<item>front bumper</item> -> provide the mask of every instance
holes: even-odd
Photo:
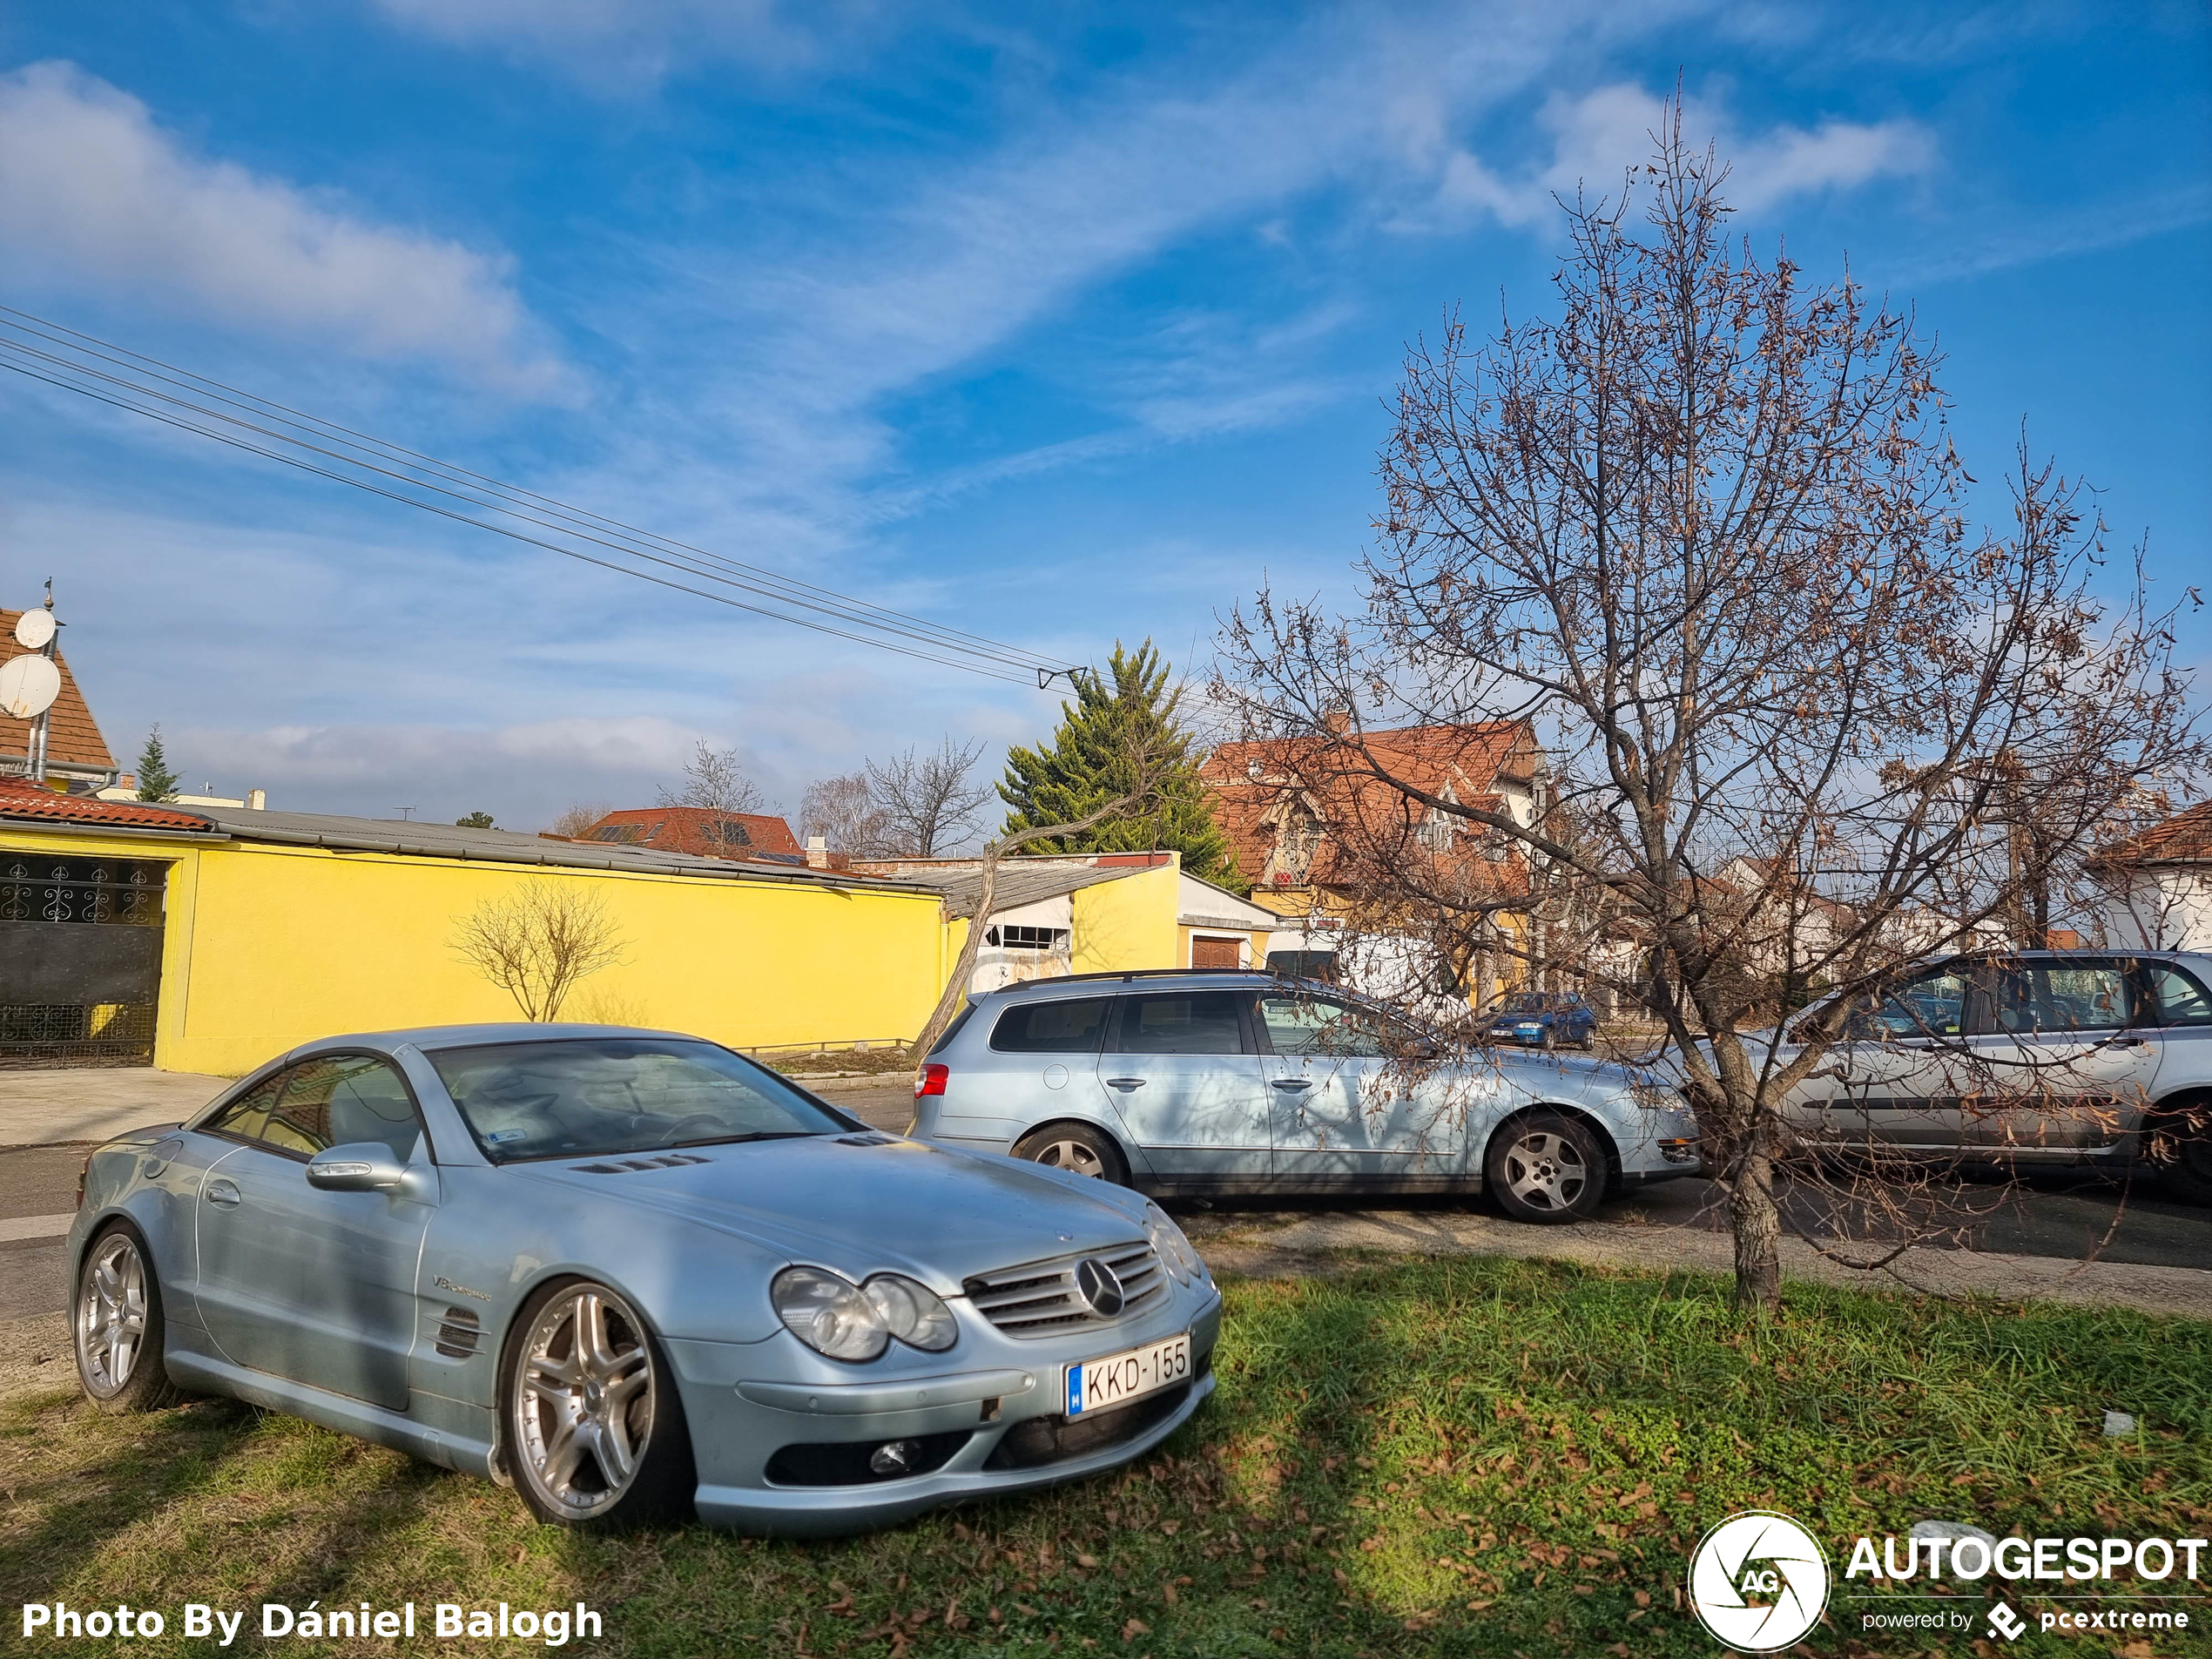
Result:
[[[668,1342],[698,1467],[697,1508],[702,1521],[748,1532],[784,1535],[835,1535],[890,1525],[945,1505],[1049,1486],[1089,1475],[1142,1456],[1187,1421],[1214,1387],[1211,1360],[1218,1338],[1222,1300],[1210,1278],[1197,1286],[1177,1286],[1167,1305],[1136,1318],[1039,1340],[1008,1338],[961,1305],[961,1341],[937,1371],[927,1368],[927,1356],[907,1355],[884,1375],[821,1359],[786,1332],[757,1344]],[[1062,1367],[1187,1332],[1191,1337],[1192,1379],[1109,1412],[1085,1415],[1067,1427],[1061,1413]],[[928,1449],[924,1472],[882,1479],[864,1473],[867,1449],[896,1440]],[[795,1451],[813,1468],[845,1463],[845,1473],[801,1483],[791,1477]]]

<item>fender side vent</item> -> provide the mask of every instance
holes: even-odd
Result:
[[[470,1358],[477,1352],[482,1334],[480,1319],[474,1311],[450,1305],[442,1315],[435,1344],[436,1352],[446,1358]]]

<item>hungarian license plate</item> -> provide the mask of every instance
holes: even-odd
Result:
[[[1066,1415],[1071,1418],[1116,1406],[1188,1379],[1190,1374],[1190,1339],[1187,1333],[1094,1360],[1069,1365],[1065,1369]]]

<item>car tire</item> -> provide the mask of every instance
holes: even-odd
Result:
[[[1591,1218],[1605,1195],[1608,1171],[1605,1155],[1594,1133],[1581,1122],[1558,1112],[1537,1111],[1513,1119],[1492,1136],[1483,1164],[1486,1184],[1504,1212],[1511,1218],[1536,1224],[1563,1224]]]
[[[122,1414],[158,1410],[174,1403],[180,1394],[167,1375],[165,1355],[165,1323],[158,1279],[143,1240],[129,1224],[117,1222],[97,1233],[81,1260],[71,1307],[72,1342],[81,1387],[96,1407],[105,1413]]]
[[[548,1285],[531,1297],[516,1318],[500,1375],[501,1460],[516,1490],[539,1522],[583,1530],[614,1531],[680,1519],[690,1511],[696,1489],[696,1473],[685,1413],[666,1353],[644,1319],[620,1293],[594,1281],[573,1279]]]
[[[1089,1125],[1076,1123],[1062,1123],[1045,1125],[1020,1138],[1012,1150],[1015,1157],[1124,1185],[1129,1184],[1126,1160],[1111,1136]]]
[[[2202,1205],[2212,1205],[2212,1102],[2194,1103],[2156,1124],[2155,1155],[2166,1189],[2185,1201]]]

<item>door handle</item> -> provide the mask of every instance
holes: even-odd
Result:
[[[1301,1091],[1310,1089],[1312,1085],[1309,1079],[1285,1079],[1274,1080],[1271,1086],[1278,1090],[1293,1091]]]
[[[1140,1077],[1115,1077],[1104,1080],[1110,1086],[1125,1091],[1143,1087],[1147,1080]]]
[[[208,1203],[225,1207],[235,1207],[241,1203],[241,1195],[239,1189],[227,1180],[219,1179],[209,1183],[203,1194]]]

